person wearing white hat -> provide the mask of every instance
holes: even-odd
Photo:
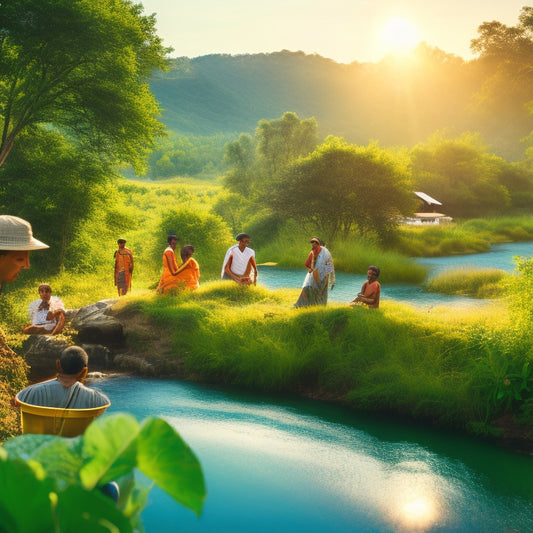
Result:
[[[33,237],[32,227],[30,223],[18,217],[7,215],[0,215],[0,290],[3,282],[10,282],[15,281],[21,269],[28,269],[30,266],[29,251],[49,248],[49,246]]]

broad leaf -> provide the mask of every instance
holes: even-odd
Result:
[[[150,418],[144,421],[138,441],[138,469],[181,504],[193,510],[196,514],[200,515],[206,493],[203,475],[200,463],[190,448],[166,421],[154,418]]]
[[[60,525],[60,533],[128,533],[133,531],[130,521],[117,508],[114,501],[97,491],[87,491],[78,486],[72,486],[60,494],[57,509],[57,515]]]
[[[38,464],[17,459],[6,458],[0,458],[0,530],[8,532],[54,531],[54,527],[52,518],[50,494],[55,490],[53,480],[46,478],[43,470]]]
[[[92,489],[97,485],[116,479],[131,472],[136,466],[137,462],[136,453],[136,441],[140,427],[135,418],[129,415],[120,413],[96,419],[86,430],[83,439],[83,451],[84,465],[81,469],[80,476],[83,486],[88,489]]]

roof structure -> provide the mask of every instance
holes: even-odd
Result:
[[[423,192],[414,192],[414,194],[415,194],[429,205],[442,205],[442,203],[431,197],[425,193]]]

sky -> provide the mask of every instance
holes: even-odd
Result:
[[[173,57],[185,56],[190,58],[210,54],[242,54],[269,53],[283,50],[302,51],[308,54],[318,54],[341,63],[362,62],[376,62],[394,51],[406,51],[422,41],[467,60],[473,57],[470,51],[470,41],[478,36],[477,28],[484,22],[496,20],[510,26],[516,25],[522,6],[528,5],[525,0],[244,0],[134,0],[143,4],[145,14],[156,13],[158,34],[167,46],[174,48]]]

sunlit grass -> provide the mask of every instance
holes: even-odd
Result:
[[[466,267],[460,267],[447,270],[438,274],[427,281],[424,286],[425,290],[432,293],[455,294],[467,295],[478,298],[495,298],[504,296],[506,287],[505,280],[509,275],[506,271],[499,269],[492,268],[488,269],[477,269]]]

